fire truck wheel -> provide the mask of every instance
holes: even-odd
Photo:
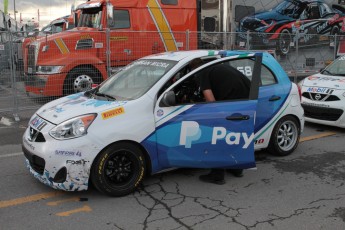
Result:
[[[98,84],[100,83],[96,76],[95,72],[88,68],[76,68],[78,69],[74,69],[68,74],[66,79],[64,83],[63,92],[64,95],[67,95],[75,93],[87,91],[87,90],[91,89],[93,84]]]
[[[139,147],[131,143],[122,142],[113,144],[100,153],[95,160],[91,169],[91,173],[90,177],[92,183],[97,190],[110,196],[124,196],[134,191],[140,184],[144,177],[146,169],[144,156]]]

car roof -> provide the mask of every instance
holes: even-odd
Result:
[[[187,58],[195,58],[209,56],[214,56],[218,55],[218,51],[212,50],[193,50],[189,51],[182,51],[166,52],[152,55],[141,58],[144,59],[160,59],[176,61],[180,61]]]

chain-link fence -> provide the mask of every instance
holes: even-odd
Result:
[[[105,30],[97,32],[93,31],[79,32],[68,31],[63,33],[38,37],[24,38],[23,34],[18,33],[0,32],[1,37],[0,44],[0,113],[9,113],[17,117],[23,111],[35,110],[43,104],[58,97],[80,91],[84,91],[94,84],[98,84],[114,73],[118,68],[146,55],[158,53],[165,51],[203,49],[248,50],[262,50],[271,52],[280,63],[293,81],[297,82],[301,78],[317,72],[343,53],[342,36],[336,35],[332,36],[303,34],[286,32],[272,34],[246,33],[216,33],[182,32],[166,33],[134,31],[121,32]]]

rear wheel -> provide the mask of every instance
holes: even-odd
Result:
[[[329,45],[331,49],[332,47],[336,48],[336,42],[339,42],[337,41],[336,40],[336,36],[339,35],[339,28],[336,26],[334,26],[331,31],[330,34]]]
[[[284,29],[281,33],[278,40],[278,45],[277,49],[278,53],[285,55],[287,55],[289,53],[290,49],[290,44],[292,40],[292,37],[290,31],[286,29]]]
[[[75,93],[87,91],[87,90],[91,89],[93,84],[99,84],[100,82],[100,77],[98,77],[96,72],[89,68],[77,68],[75,69],[74,69],[68,74],[66,79],[64,83],[63,92],[64,95],[67,95]]]
[[[100,191],[110,196],[123,196],[133,192],[143,179],[146,170],[144,156],[141,150],[137,146],[130,143],[118,143],[112,145],[100,154],[96,159],[91,170],[91,180],[94,186]]]
[[[300,126],[298,121],[295,117],[291,116],[287,116],[282,118],[276,123],[276,124],[271,135],[270,142],[268,148],[268,150],[271,154],[279,156],[284,156],[288,155],[294,151],[297,147],[299,142],[300,136]]]

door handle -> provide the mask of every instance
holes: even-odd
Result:
[[[227,115],[226,120],[249,120],[250,116],[248,115],[236,115],[234,116],[228,116]]]
[[[273,96],[269,98],[269,101],[276,101],[281,99],[281,97],[279,96]]]

